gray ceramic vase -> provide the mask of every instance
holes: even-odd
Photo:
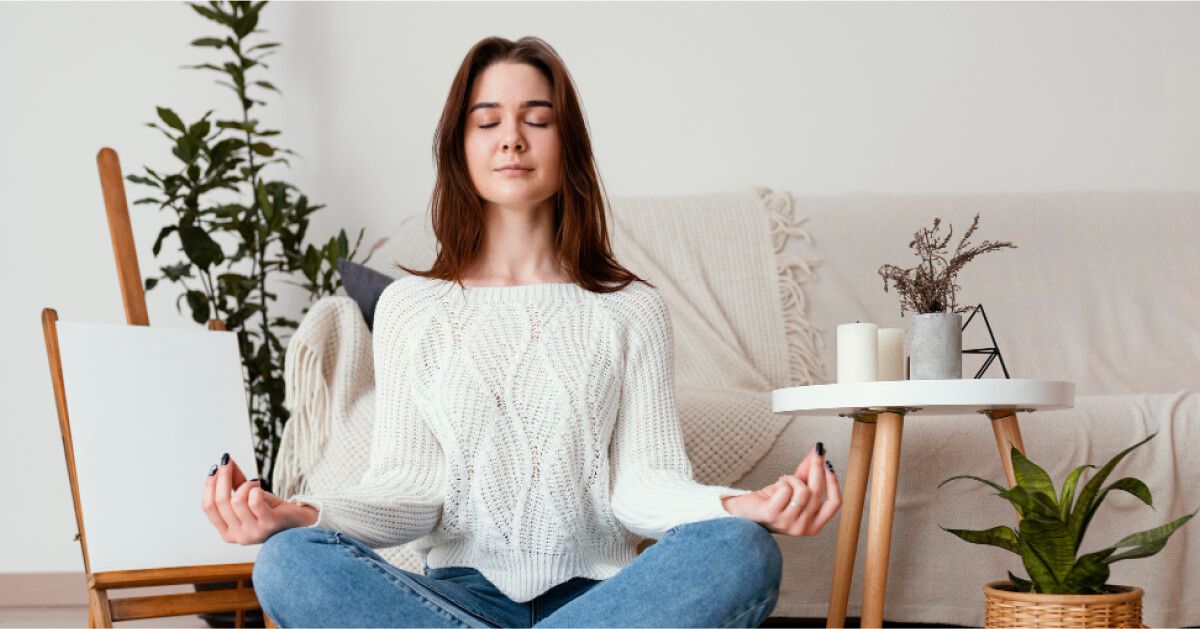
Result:
[[[907,330],[907,339],[909,358],[909,380],[962,379],[962,322],[960,313],[925,313],[912,315]]]

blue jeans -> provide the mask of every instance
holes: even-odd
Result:
[[[291,528],[276,533],[262,545],[253,570],[253,584],[263,610],[281,627],[757,627],[767,618],[777,603],[783,560],[776,541],[765,527],[745,519],[730,516],[676,526],[612,577],[602,581],[581,577],[573,578],[524,603],[513,602],[473,567],[427,568],[423,576],[394,567],[367,546],[347,535],[322,528]]]

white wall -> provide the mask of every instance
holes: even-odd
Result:
[[[432,182],[431,137],[453,72],[470,45],[486,35],[540,35],[556,47],[571,69],[585,105],[602,175],[611,196],[730,190],[761,183],[805,194],[865,191],[905,193],[1197,188],[1200,165],[1200,6],[1193,4],[681,4],[298,4],[269,5],[262,24],[285,44],[269,73],[285,96],[271,99],[264,121],[283,128],[283,143],[307,156],[283,176],[328,207],[315,219],[315,236],[366,227],[368,240],[387,234],[407,215],[424,212]],[[39,320],[41,307],[56,307],[61,318],[116,323],[123,319],[94,160],[101,145],[118,149],[127,174],[145,165],[168,166],[172,158],[158,133],[141,126],[164,104],[193,119],[212,107],[231,115],[231,95],[203,73],[176,68],[209,58],[186,43],[214,30],[183,4],[0,4],[0,120],[5,126],[0,152],[0,266],[5,294],[0,314],[0,453],[8,473],[0,491],[0,572],[67,571],[82,568]],[[143,205],[131,209],[143,273],[171,259],[154,260],[150,248],[161,218]],[[174,286],[147,294],[154,325],[192,326],[174,310]],[[196,495],[206,470],[197,469]]]

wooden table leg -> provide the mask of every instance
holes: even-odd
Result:
[[[872,459],[870,509],[868,517],[868,534],[861,627],[882,627],[896,492],[902,439],[903,415],[895,412],[882,412],[877,417],[876,435]]]
[[[1020,453],[1025,454],[1025,448],[1023,444],[1016,412],[1012,410],[985,411],[991,421],[998,449],[1006,477],[1010,487],[1016,485],[1015,475],[1012,466],[1010,449],[1015,446]]]
[[[863,508],[875,437],[874,417],[867,419],[856,419],[853,423],[849,457],[846,463],[845,481],[842,491],[842,507],[839,525],[833,577],[827,619],[827,628],[844,627],[846,613],[858,543]]]

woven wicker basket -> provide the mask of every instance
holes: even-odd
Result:
[[[1146,627],[1142,622],[1141,606],[1144,592],[1141,588],[1128,586],[1107,586],[1113,591],[1105,594],[1083,595],[1050,594],[1017,592],[1010,582],[998,581],[985,585],[985,627],[1063,627],[1067,628],[1100,627]]]

